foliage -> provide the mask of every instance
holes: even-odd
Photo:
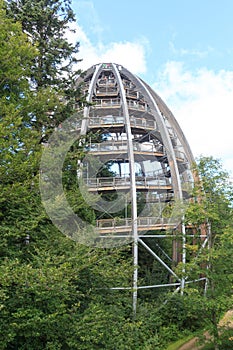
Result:
[[[21,22],[23,30],[28,34],[33,45],[37,46],[39,53],[35,58],[31,67],[31,77],[33,82],[36,87],[54,86],[58,85],[58,88],[64,78],[64,73],[69,73],[71,68],[72,64],[78,62],[74,55],[78,51],[79,43],[73,44],[68,42],[66,36],[66,32],[71,31],[69,25],[75,21],[75,16],[73,11],[70,6],[71,0],[40,0],[36,1],[24,0],[17,1],[13,0],[6,0],[8,15],[16,21]]]
[[[33,235],[30,243],[24,247],[24,254],[28,258],[24,262],[20,259],[4,259],[0,269],[0,280],[2,296],[1,311],[1,349],[5,349],[17,347],[17,349],[48,349],[57,347],[63,349],[86,349],[95,348],[95,344],[103,344],[107,343],[101,332],[107,336],[108,332],[114,332],[114,328],[123,317],[122,302],[129,303],[128,298],[115,301],[108,290],[107,286],[115,280],[114,274],[119,275],[115,270],[114,266],[119,258],[119,252],[112,252],[108,259],[104,251],[94,251],[76,244],[55,232],[51,228],[47,231],[51,238],[46,242],[41,236],[41,245]],[[105,299],[109,301],[103,304],[102,297],[105,292]],[[113,275],[105,275],[105,268]],[[126,269],[120,278],[125,279]],[[118,282],[121,283],[118,276]]]
[[[74,113],[74,107],[79,107],[86,103],[80,88],[77,87],[76,80],[81,71],[72,69],[78,61],[76,57],[79,47],[79,43],[72,44],[67,38],[69,32],[76,31],[71,29],[71,25],[75,22],[75,16],[71,6],[71,0],[40,0],[36,1],[26,0],[5,0],[7,16],[13,20],[21,23],[23,32],[27,34],[29,40],[32,46],[37,48],[37,53],[33,58],[30,65],[30,85],[37,97],[37,102],[35,106],[28,106],[28,122],[38,129],[41,134],[41,141],[46,142],[51,131]]]
[[[209,228],[207,232],[209,240],[208,245],[209,249],[201,250],[195,260],[186,265],[186,271],[190,271],[190,274],[194,280],[200,276],[206,276],[208,284],[205,296],[203,296],[203,285],[201,285],[191,297],[191,301],[198,306],[196,313],[201,318],[214,340],[214,348],[218,350],[221,342],[219,335],[218,323],[223,312],[232,307],[232,298],[233,272],[231,259],[231,255],[233,240],[232,222],[233,214],[232,202],[233,194],[233,189],[230,183],[228,173],[223,170],[221,162],[211,157],[200,157],[198,161],[198,170],[200,181],[194,189],[195,201],[191,203],[186,212],[186,218],[187,222],[193,224],[197,230],[203,227],[203,222],[207,221]],[[190,305],[190,311],[194,307]]]
[[[233,228],[226,228],[225,232],[216,240],[214,246],[211,248],[209,256],[209,266],[207,273],[209,284],[204,305],[205,305],[205,314],[210,323],[210,332],[214,338],[215,349],[218,349],[221,342],[218,323],[222,314],[232,307],[233,300],[232,298],[233,278],[232,255],[231,253],[233,248]]]
[[[224,170],[220,160],[209,157],[200,157],[197,161],[197,168],[195,170],[199,175],[199,182],[196,183],[194,190],[194,197],[197,199],[187,208],[186,215],[186,220],[197,226],[204,222],[207,218],[211,224],[212,230],[212,235],[220,234],[231,221],[233,213],[233,188],[229,180],[229,174]]]

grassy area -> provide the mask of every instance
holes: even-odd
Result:
[[[166,350],[178,350],[180,347],[194,337],[192,336],[194,335],[188,335],[190,336],[186,336],[185,338],[180,339],[177,341],[169,345]]]
[[[222,344],[220,348],[220,349],[229,350],[227,349],[232,350],[233,348],[233,338],[232,334],[233,326],[233,310],[229,310],[222,318],[220,322],[220,326],[228,326],[228,329],[226,329],[220,334]],[[195,336],[194,334],[187,336],[169,345],[166,350],[177,350],[183,345]],[[213,344],[211,343],[210,343],[203,346],[202,350],[213,350],[214,348]]]

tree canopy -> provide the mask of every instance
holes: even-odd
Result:
[[[31,77],[34,87],[38,88],[48,86],[55,86],[59,89],[62,82],[65,82],[67,78],[66,74],[70,74],[72,65],[77,62],[75,55],[78,51],[79,43],[72,44],[67,40],[68,31],[71,31],[70,24],[75,22],[75,16],[71,6],[71,0],[39,0],[35,1],[25,0],[7,0],[7,12],[8,16],[21,23],[23,31],[28,35],[33,46],[37,46],[38,54],[33,60],[31,68]]]

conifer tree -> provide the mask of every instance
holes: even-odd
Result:
[[[75,15],[71,7],[71,0],[38,0],[34,1],[28,0],[5,0],[8,17],[21,23],[23,32],[27,34],[33,46],[37,47],[37,54],[34,58],[31,65],[30,80],[31,88],[38,93],[42,102],[47,96],[47,102],[43,105],[37,103],[37,109],[34,107],[34,115],[30,114],[32,124],[41,131],[42,140],[46,140],[54,127],[58,125],[74,113],[74,108],[85,104],[85,100],[81,91],[76,84],[76,80],[81,71],[75,69],[74,65],[78,62],[76,55],[79,49],[79,42],[74,44],[68,41],[68,36],[70,31],[76,31],[69,28],[75,21]]]
[[[75,55],[78,51],[79,43],[73,44],[68,41],[67,37],[69,30],[69,25],[75,21],[75,15],[70,5],[72,0],[38,0],[34,1],[28,0],[6,0],[7,6],[7,12],[8,16],[21,23],[23,31],[28,34],[33,45],[36,45],[39,52],[33,63],[31,70],[31,77],[35,88],[50,86],[60,89],[60,85],[68,78],[65,74],[70,74],[72,69],[72,65],[77,62]]]

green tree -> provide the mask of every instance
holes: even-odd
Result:
[[[62,81],[63,82],[67,79],[63,73],[70,73],[72,65],[77,62],[74,54],[78,52],[79,43],[73,44],[68,42],[66,34],[69,30],[69,24],[75,22],[75,16],[71,6],[71,0],[39,0],[35,1],[25,0],[6,0],[8,16],[21,23],[23,31],[29,35],[31,41],[38,49],[39,53],[34,59],[31,68],[31,78],[36,88],[48,86],[57,86],[59,90]]]
[[[209,225],[209,249],[201,252],[195,262],[195,266],[191,261],[190,268],[193,274],[193,278],[203,275],[206,276],[208,282],[205,297],[203,295],[202,287],[200,290],[201,294],[197,293],[192,294],[191,300],[196,304],[200,305],[198,313],[205,322],[208,329],[213,336],[214,350],[221,349],[221,340],[219,334],[219,328],[218,324],[223,312],[227,311],[229,307],[232,307],[232,296],[233,272],[231,259],[233,242],[232,238],[233,200],[233,190],[229,180],[229,174],[223,168],[220,160],[217,160],[212,157],[200,157],[198,161],[198,172],[200,176],[200,182],[194,190],[194,193],[198,199],[195,203],[191,203],[186,213],[186,219],[197,227],[207,220]]]
[[[27,34],[32,45],[37,48],[37,54],[33,59],[31,63],[30,74],[30,80],[31,88],[39,94],[38,102],[43,100],[43,103],[38,103],[36,108],[34,108],[34,114],[30,113],[30,123],[37,127],[41,132],[41,136],[43,141],[47,140],[48,136],[54,128],[67,118],[73,114],[76,107],[85,104],[85,99],[81,91],[77,86],[76,82],[77,76],[82,72],[79,70],[75,70],[74,66],[78,61],[76,57],[79,47],[79,43],[72,44],[67,39],[69,31],[76,31],[69,28],[75,21],[75,16],[71,6],[71,0],[39,0],[35,1],[27,0],[5,0],[8,17],[21,23],[23,32]],[[48,100],[44,103],[46,96]]]
[[[223,349],[221,346],[221,339],[220,335],[221,331],[219,328],[219,321],[224,312],[232,308],[233,302],[232,294],[233,278],[232,256],[233,242],[233,231],[232,227],[226,227],[224,234],[223,232],[217,241],[216,239],[214,246],[210,249],[208,270],[207,274],[209,285],[206,296],[206,315],[209,319],[211,323],[210,331],[213,336],[214,348],[216,350]]]
[[[26,120],[28,106],[37,103],[35,97],[31,94],[28,81],[32,59],[36,56],[37,51],[28,40],[27,36],[22,33],[21,25],[6,18],[5,11],[1,0],[0,7],[0,41],[1,45],[0,56],[0,108],[1,112],[0,117],[0,173],[1,179],[0,192],[1,240],[1,254],[6,253],[9,242],[14,238],[17,242],[27,235],[25,222],[23,225],[18,214],[23,213],[25,207],[28,207],[29,211],[33,209],[33,195],[27,204],[28,197],[31,192],[33,187],[33,183],[38,167],[37,165],[40,151],[38,146],[40,137],[37,132],[28,127]]]
[[[213,215],[212,222],[212,229],[218,231],[225,228],[229,223],[232,217],[233,195],[233,188],[230,184],[230,177],[228,173],[223,168],[221,161],[212,157],[201,157],[198,161],[198,170],[201,178],[201,182],[205,193],[207,208],[209,216]]]
[[[232,237],[233,203],[233,188],[230,184],[229,179],[229,175],[223,168],[220,160],[217,160],[212,157],[203,157],[199,159],[199,171],[206,198],[206,208],[209,218],[211,226],[211,232],[209,260],[207,275],[209,283],[209,287],[207,291],[207,306],[209,318],[211,322],[211,332],[213,336],[215,350],[220,349],[221,342],[219,334],[218,324],[223,311],[225,311],[232,306],[232,296],[233,272],[231,260],[232,243],[233,243]]]

